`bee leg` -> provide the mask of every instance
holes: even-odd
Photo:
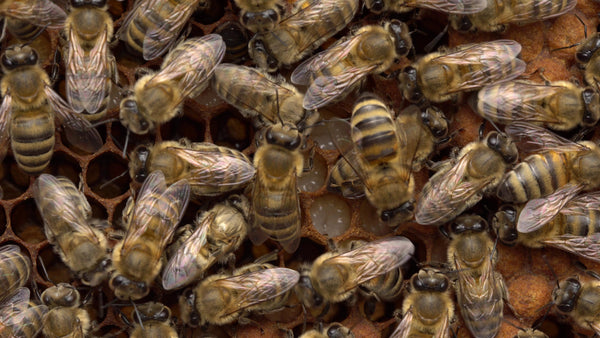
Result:
[[[50,81],[52,85],[55,83],[58,78],[60,67],[60,63],[61,55],[58,48],[57,50],[56,48],[54,55],[52,67],[51,72]]]
[[[140,67],[136,69],[134,73],[136,81],[137,80],[146,75],[152,74],[154,72],[150,69],[145,67]]]
[[[315,145],[313,144],[308,155],[308,161],[306,161],[307,166],[304,167],[303,170],[304,173],[309,172],[313,170],[314,163]]]

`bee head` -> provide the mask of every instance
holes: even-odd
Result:
[[[584,103],[585,107],[584,114],[582,118],[582,125],[585,127],[592,127],[597,123],[600,118],[600,96],[597,91],[591,88],[586,88],[582,93],[582,99]]]
[[[41,296],[41,299],[45,305],[46,305],[50,308],[59,307],[74,307],[79,306],[80,300],[80,293],[72,285],[65,283],[59,283],[58,285],[50,287],[43,292]]]
[[[367,0],[365,2],[370,11],[376,14],[378,14],[382,12],[384,10],[385,6],[385,1],[383,0]]]
[[[145,180],[148,175],[147,162],[150,155],[150,148],[144,145],[140,145],[134,149],[132,153],[131,160],[132,167],[130,173],[131,177],[137,182],[141,183]]]
[[[106,0],[71,0],[71,6],[75,8],[80,8],[85,6],[89,6],[101,8],[105,6],[106,6]]]
[[[440,138],[446,136],[448,131],[448,121],[445,116],[443,112],[439,109],[435,107],[429,107],[421,111],[421,119],[424,125],[426,125],[431,132],[436,138]]]
[[[107,279],[108,275],[108,269],[111,264],[111,258],[107,258],[99,262],[99,263],[94,270],[85,272],[81,276],[82,283],[89,286],[96,286],[100,284]]]
[[[144,322],[152,320],[152,321],[167,322],[170,318],[171,314],[171,310],[167,307],[160,303],[154,302],[149,302],[138,306],[136,311],[132,311],[132,317],[135,322]]]
[[[486,139],[486,143],[489,148],[494,150],[500,154],[506,163],[515,163],[518,159],[518,150],[514,142],[506,134],[493,131],[488,134]]]
[[[272,30],[277,24],[280,20],[280,13],[273,9],[267,9],[263,11],[250,12],[246,11],[241,15],[240,19],[242,24],[254,33],[261,33]]]
[[[388,28],[390,33],[394,39],[395,43],[395,50],[398,57],[407,56],[413,46],[408,27],[405,23],[394,19],[389,23]]]
[[[332,323],[327,329],[326,333],[328,338],[340,338],[349,337],[351,333],[349,329],[338,323]]]
[[[575,56],[576,59],[579,63],[584,64],[588,63],[600,47],[600,33],[597,33],[585,40],[583,44],[577,49]]]
[[[423,99],[423,95],[419,87],[417,79],[417,69],[411,66],[409,66],[404,68],[398,76],[399,77],[400,89],[403,93],[404,97],[410,102],[415,103],[419,103]]]
[[[132,97],[121,100],[119,117],[122,124],[129,129],[134,133],[142,135],[147,133],[154,128],[154,124],[150,121],[145,118],[139,111],[137,102]]]
[[[292,151],[298,149],[302,144],[302,135],[295,129],[289,128],[289,126],[280,124],[276,124],[269,127],[265,130],[264,139],[268,144],[280,146],[284,148]]]
[[[398,222],[400,223],[412,217],[414,213],[414,206],[415,202],[412,200],[410,200],[405,202],[399,206],[393,209],[385,210],[380,211],[380,217],[381,221],[386,222],[394,222],[394,223]]]
[[[185,289],[181,297],[180,295],[179,302],[182,319],[186,324],[192,327],[196,327],[200,325],[201,321],[200,316],[196,308],[196,298],[195,294],[191,288]]]
[[[486,221],[482,217],[478,215],[465,215],[460,217],[459,217],[451,224],[450,229],[453,234],[459,234],[463,233],[467,231],[477,232],[481,232],[486,231],[488,226]]]
[[[469,16],[465,15],[452,15],[450,18],[450,26],[455,30],[463,32],[474,31],[474,29],[472,21],[471,21]]]
[[[13,45],[6,50],[2,56],[2,66],[4,70],[12,70],[21,66],[32,66],[38,64],[38,55],[37,51],[29,46]]]
[[[448,278],[444,275],[440,273],[435,270],[429,269],[421,269],[419,272],[411,277],[411,283],[414,289],[418,291],[428,291],[443,292],[447,290],[449,286],[449,282]]]
[[[567,313],[572,311],[579,297],[581,289],[581,284],[577,278],[569,278],[564,281],[560,282],[558,286],[553,290],[552,299],[558,310],[564,313]]]
[[[507,245],[515,245],[518,238],[518,233],[516,229],[516,225],[517,221],[518,213],[513,205],[505,205],[500,207],[499,211],[494,214],[492,221],[492,226],[497,235],[498,239]]]
[[[121,300],[138,299],[142,298],[148,294],[149,290],[148,286],[145,282],[141,281],[133,281],[122,275],[118,274],[112,277],[109,282],[110,288],[114,290],[115,295]]]

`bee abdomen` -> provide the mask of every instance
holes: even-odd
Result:
[[[31,263],[28,257],[19,252],[13,251],[6,252],[0,252],[0,263],[2,263],[0,267],[1,274],[0,275],[0,295],[10,295],[18,288],[24,285],[29,278],[31,271]]]
[[[378,298],[384,301],[391,301],[397,298],[401,293],[403,289],[403,277],[402,273],[401,268],[396,268],[396,269],[372,279],[367,282],[362,284],[361,286],[377,294]]]
[[[554,152],[547,152],[549,153],[533,155],[527,158],[504,176],[498,187],[497,193],[498,197],[504,201],[516,203],[524,203],[529,200],[539,198],[551,194],[558,188],[563,186],[568,182],[570,177],[567,168],[567,159],[564,153]]]
[[[54,133],[55,133],[54,122],[51,115],[45,114],[46,115],[19,116],[13,119],[11,126],[11,144],[16,161],[25,172],[31,175],[37,174],[44,170],[49,163],[51,159],[55,142]]]
[[[5,22],[6,26],[10,33],[22,41],[31,41],[33,37],[39,34],[40,31],[44,29],[44,27],[37,26],[30,23],[24,20],[20,20],[11,18],[5,18]]]
[[[382,161],[396,154],[399,144],[396,132],[396,126],[389,111],[383,102],[373,96],[367,95],[363,95],[357,102],[353,111],[351,123],[353,128],[352,132],[354,140],[357,146],[361,150],[361,154],[368,162],[377,162]]]
[[[579,236],[590,236],[596,233],[600,233],[600,210],[591,210],[587,210],[585,214],[560,214],[561,220],[563,225],[563,229],[562,234],[569,234]]]
[[[22,317],[18,326],[13,326],[12,333],[14,337],[20,337],[31,338],[36,337],[43,325],[43,320],[46,309],[46,306],[41,306],[37,305],[39,306],[34,306],[27,309],[21,314]]]
[[[473,308],[465,311],[462,307],[461,311],[465,317],[465,321],[473,335],[479,338],[492,338],[496,336],[502,322],[503,301],[499,301],[488,304],[479,304],[480,308],[476,317],[466,319],[465,313],[473,312]],[[474,308],[478,304],[473,304]]]

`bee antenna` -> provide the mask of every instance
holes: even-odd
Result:
[[[137,307],[134,302],[130,299],[130,301],[133,306],[135,312],[137,316],[140,326],[143,329],[141,330],[145,330],[145,329],[142,322],[141,317],[137,308]]]
[[[122,172],[122,173],[106,182],[99,186],[99,189],[102,189],[108,185],[114,182],[123,177],[127,174],[128,174],[128,170],[127,169]]]
[[[487,121],[491,123],[490,124],[500,133],[503,133],[500,129],[493,121],[489,120]]]
[[[126,150],[129,142],[130,130],[128,127],[127,130],[125,142],[123,149],[123,153],[122,156],[123,158],[127,158],[126,154]]]
[[[430,42],[424,47],[424,51],[428,53],[430,53],[445,35],[447,34],[449,25],[447,24],[441,32]]]
[[[54,285],[56,285],[50,278],[47,271],[43,261],[40,255],[38,255],[38,262],[40,263],[44,276],[48,281]]]
[[[106,124],[110,122],[117,122],[120,120],[116,118],[110,118],[108,119],[97,122],[93,124],[91,124],[91,127],[96,128],[94,127],[100,126]]]
[[[6,21],[3,17],[2,20],[2,29],[0,37],[0,41],[4,41],[5,36],[6,32]]]
[[[584,38],[588,39],[587,38],[587,26],[579,16],[575,13],[574,14],[574,15],[579,21],[583,26],[584,28]]]
[[[119,311],[119,316],[121,319],[127,326],[132,327],[133,327],[133,325],[129,320],[125,314],[120,310],[122,309],[117,308],[118,313]]]
[[[504,322],[515,328],[525,331],[526,329],[517,325],[516,325],[510,321],[509,321],[505,319]]]

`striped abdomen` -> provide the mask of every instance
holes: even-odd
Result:
[[[146,210],[147,217],[144,217],[143,220],[137,219],[139,221],[145,222],[145,224],[137,225],[130,225],[137,229],[144,228],[145,230],[139,239],[140,241],[158,243],[164,241],[164,237],[170,234],[173,224],[179,222],[179,216],[182,211],[174,205],[178,205],[170,200],[168,196],[153,193],[154,196],[150,196],[144,197],[144,200],[136,203],[135,210]],[[141,203],[145,205],[137,205],[137,203]]]
[[[13,245],[5,245],[0,250],[0,301],[10,296],[20,287],[24,286],[31,274],[31,262],[28,256],[22,254],[17,246]]]
[[[44,29],[44,27],[35,25],[31,23],[26,20],[22,20],[11,18],[5,17],[5,21],[6,27],[11,34],[17,38],[22,41],[30,41]]]
[[[361,96],[356,103],[353,111],[351,120],[352,130],[352,138],[362,158],[374,165],[375,164],[387,161],[396,155],[399,147],[399,140],[396,133],[396,126],[391,113],[383,102],[375,96],[371,94],[367,94]]]
[[[495,280],[485,282],[490,289],[486,290],[461,290],[457,296],[458,303],[465,323],[471,332],[475,337],[486,338],[492,338],[496,336],[499,330],[503,317],[503,307],[504,303],[500,291],[496,287]],[[476,283],[480,285],[484,282],[480,280]],[[464,295],[467,291],[470,295]],[[465,298],[469,298],[467,301]]]
[[[55,130],[54,117],[50,110],[49,104],[32,110],[16,110],[13,104],[13,113],[10,128],[12,149],[16,161],[22,170],[31,175],[36,175],[42,172],[48,165],[52,157],[55,143]]]
[[[403,289],[403,276],[401,268],[396,268],[386,273],[376,277],[360,285],[361,288],[366,289],[376,294],[379,299],[383,301],[392,301],[396,299],[401,293]]]
[[[560,234],[570,234],[583,237],[590,236],[596,233],[600,233],[600,210],[588,209],[586,215],[576,214],[567,214],[559,213],[557,217],[551,221],[552,225],[550,225],[560,229]]]
[[[69,215],[69,217],[79,217],[82,221],[88,218],[91,212],[89,205],[82,192],[78,190],[74,183],[65,177],[57,176],[56,180],[59,185],[57,188],[63,191],[54,191],[54,189],[45,189],[40,188],[40,195],[44,197],[41,201],[36,201],[41,214],[46,221],[45,226],[51,228],[49,239],[51,241],[55,238],[73,231],[73,226],[70,221],[61,216],[64,212],[65,205],[69,203],[69,208],[76,207],[80,213],[79,215]],[[58,199],[52,197],[59,196],[56,194],[67,195],[68,199]],[[47,185],[48,188],[54,187],[54,185]]]
[[[554,0],[550,1],[544,0],[536,0],[523,2],[513,0],[511,3],[511,7],[514,12],[514,18],[520,18],[520,20],[515,20],[515,22],[524,23],[539,21],[554,17],[562,14],[574,8],[577,3],[577,0]]]
[[[527,157],[524,161],[520,163],[503,177],[498,187],[497,193],[498,197],[504,201],[516,203],[524,203],[529,200],[539,198],[551,194],[559,188],[565,185],[570,179],[570,174],[567,167],[568,161],[566,154],[552,151]]]
[[[345,198],[359,198],[365,194],[365,188],[363,182],[348,162],[344,158],[340,158],[333,167],[330,174],[327,188],[331,191],[342,194]]]
[[[15,314],[14,316],[7,325],[10,329],[11,335],[8,337],[31,338],[36,337],[42,328],[44,315],[49,311],[46,305],[32,305],[32,306],[21,312]],[[5,332],[1,332],[0,337],[6,337],[2,335]],[[18,322],[13,322],[14,319]]]

